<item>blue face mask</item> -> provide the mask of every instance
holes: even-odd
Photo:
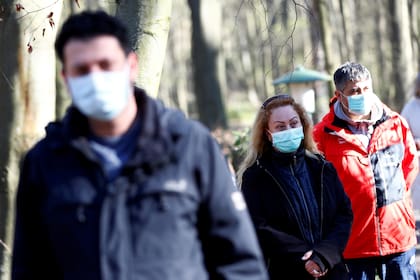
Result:
[[[271,133],[273,147],[282,152],[286,153],[290,153],[296,151],[300,145],[303,138],[304,138],[303,127],[296,127],[298,128],[293,128],[286,130],[273,133]]]
[[[371,110],[372,104],[372,100],[373,98],[372,93],[365,93],[363,94],[354,95],[350,96],[346,96],[348,103],[348,110],[352,113],[356,114],[357,115],[367,115]]]
[[[72,98],[73,104],[84,114],[89,117],[100,120],[107,121],[111,120],[117,116],[124,109],[128,102],[128,98],[131,90],[128,65],[123,70],[119,71],[95,72],[79,77],[70,77],[67,79]]]

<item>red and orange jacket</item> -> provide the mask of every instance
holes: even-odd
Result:
[[[383,115],[373,126],[373,132],[367,149],[357,137],[350,131],[346,122],[336,117],[334,111],[334,106],[314,128],[314,138],[319,149],[335,167],[342,182],[345,190],[351,201],[354,218],[350,237],[344,252],[344,258],[362,258],[376,256],[382,256],[406,251],[416,245],[415,226],[415,221],[410,192],[411,185],[418,171],[418,163],[415,144],[407,123],[400,115],[383,105]]]

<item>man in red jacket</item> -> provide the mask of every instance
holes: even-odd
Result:
[[[415,262],[415,221],[410,194],[410,188],[418,170],[418,164],[414,140],[407,123],[401,116],[383,104],[373,92],[371,75],[366,67],[358,63],[346,62],[334,72],[335,95],[331,103],[330,110],[314,128],[314,138],[319,149],[335,167],[352,204],[354,219],[351,234],[344,253],[353,280],[374,280],[377,274],[382,279],[418,279]]]

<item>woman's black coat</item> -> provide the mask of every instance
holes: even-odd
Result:
[[[346,279],[346,270],[342,261],[342,254],[348,239],[353,218],[350,201],[345,193],[334,167],[319,155],[312,154],[301,147],[295,154],[284,154],[272,150],[268,151],[243,173],[241,188],[254,223],[257,233],[267,264],[271,279],[284,279],[290,275],[291,279],[314,279],[304,268],[304,262],[300,259],[309,249],[314,251],[312,259],[321,264],[321,269],[330,271],[322,279]],[[305,241],[302,232],[299,227],[302,219],[291,210],[296,206],[287,193],[287,189],[302,183],[302,170],[308,173],[316,200],[319,220],[320,238],[312,244]]]

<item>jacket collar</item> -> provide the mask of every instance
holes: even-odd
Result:
[[[343,118],[339,112],[337,112],[337,109],[340,105],[336,98],[331,101],[330,106],[330,110],[321,122],[325,123],[325,129],[324,127],[325,132],[333,132],[337,130],[345,129],[349,129],[349,125],[352,125],[348,121]],[[373,122],[373,126],[374,128],[389,119],[391,111],[379,101],[374,104],[376,104],[376,111],[375,116]]]
[[[301,145],[299,147],[296,152],[288,153],[284,153],[277,150],[271,147],[271,148],[264,153],[261,157],[261,162],[271,161],[275,160],[274,161],[281,165],[284,165],[295,164],[300,161],[304,159],[305,151],[305,149],[302,141]]]
[[[141,123],[141,131],[137,141],[137,149],[133,156],[126,165],[137,166],[142,165],[147,166],[147,169],[154,169],[167,163],[171,160],[175,160],[176,156],[171,149],[173,145],[171,144],[172,138],[168,126],[168,121],[169,117],[163,117],[171,110],[166,109],[161,102],[152,99],[141,89],[135,87],[135,96]],[[89,158],[93,157],[87,142],[87,137],[89,133],[89,127],[87,118],[74,106],[70,106],[67,111],[62,121],[53,122],[48,125],[46,129],[47,135],[53,148],[62,148],[70,145],[76,147]]]

